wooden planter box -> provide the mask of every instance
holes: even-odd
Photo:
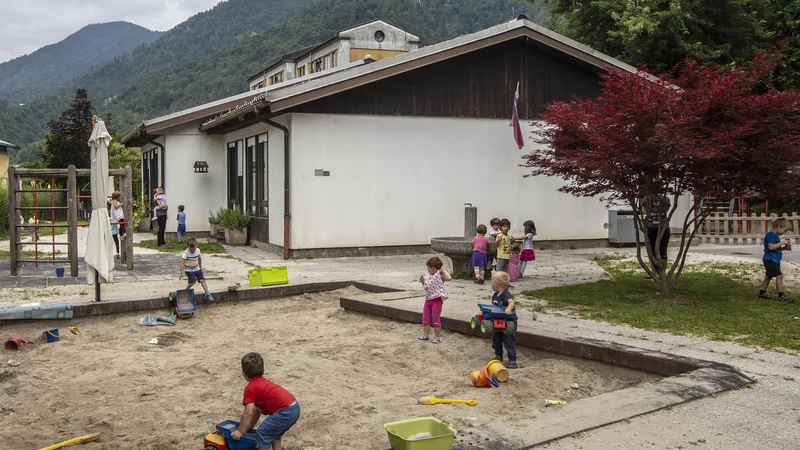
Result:
[[[244,245],[246,241],[246,229],[228,229],[227,227],[224,231],[226,244],[231,245]]]

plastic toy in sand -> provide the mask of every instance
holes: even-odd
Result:
[[[254,429],[252,429],[245,434],[238,440],[234,440],[230,437],[234,431],[238,430],[239,426],[239,422],[231,420],[226,420],[216,425],[217,430],[212,433],[207,434],[204,438],[204,450],[245,450],[256,449],[257,442]]]
[[[192,317],[196,311],[196,307],[195,294],[193,289],[184,289],[169,293],[169,299],[173,310],[179,319],[187,319]]]
[[[474,387],[499,387],[500,383],[494,375],[493,376],[485,366],[481,370],[475,371],[471,373],[471,382]]]

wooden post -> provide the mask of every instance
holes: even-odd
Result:
[[[18,276],[18,270],[17,263],[18,255],[18,248],[16,243],[18,240],[17,225],[19,224],[18,213],[18,205],[16,201],[17,179],[15,172],[15,167],[10,165],[8,168],[8,176],[7,180],[8,186],[8,194],[9,216],[10,264],[11,276]]]
[[[123,243],[122,243],[125,254],[125,259],[126,267],[129,271],[134,269],[133,256],[133,215],[132,202],[133,198],[132,187],[132,170],[130,166],[125,166],[125,174],[121,184],[122,184],[123,196],[125,200],[124,205],[124,217],[128,224],[126,227],[126,235]]]
[[[79,268],[78,263],[78,238],[77,233],[78,229],[77,196],[77,175],[75,165],[68,165],[67,185],[68,241],[69,242],[68,251],[68,256],[70,263],[71,277],[77,277]]]

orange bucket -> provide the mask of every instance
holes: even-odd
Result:
[[[486,367],[490,374],[495,377],[498,381],[502,383],[507,381],[509,377],[508,371],[500,360],[493,360],[488,363]]]
[[[471,376],[471,380],[474,387],[499,387],[499,383],[497,379],[492,375],[491,375],[486,367],[485,367],[480,370],[472,372]]]

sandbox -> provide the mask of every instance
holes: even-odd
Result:
[[[342,290],[260,301],[205,306],[192,319],[180,321],[176,326],[141,327],[137,324],[144,313],[130,313],[74,319],[70,321],[41,321],[0,325],[0,337],[37,338],[45,329],[59,327],[63,341],[49,344],[41,340],[17,352],[4,351],[0,371],[0,440],[5,448],[38,448],[87,433],[102,432],[101,441],[80,447],[87,449],[113,447],[145,449],[202,448],[202,437],[223,419],[239,419],[241,395],[246,382],[241,375],[239,359],[245,352],[258,351],[266,358],[266,376],[290,390],[300,400],[301,419],[283,441],[290,450],[323,447],[329,449],[388,449],[384,423],[428,415],[452,422],[457,429],[466,428],[464,417],[475,417],[511,438],[524,434],[526,425],[545,415],[557,413],[557,409],[543,407],[545,397],[571,402],[658,378],[654,374],[519,348],[521,368],[511,372],[511,379],[498,389],[473,389],[468,374],[484,364],[494,355],[488,340],[444,331],[442,345],[416,342],[421,326],[342,310],[338,297],[359,292],[353,287]],[[443,398],[477,398],[479,405],[417,405],[417,398],[431,394]],[[79,326],[81,335],[70,334],[66,326]],[[9,358],[19,361],[17,368],[5,365]],[[158,336],[159,345],[147,344]]]

